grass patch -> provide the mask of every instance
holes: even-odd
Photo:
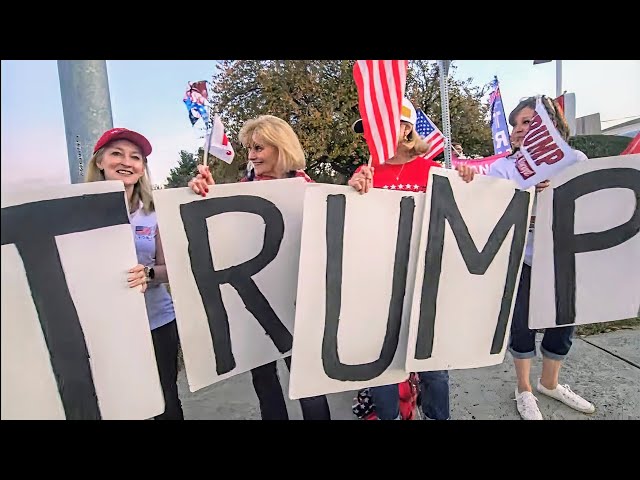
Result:
[[[619,330],[640,328],[640,317],[610,322],[591,324],[577,326],[575,332],[577,335],[586,336],[609,332]]]

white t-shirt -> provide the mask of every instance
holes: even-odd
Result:
[[[156,255],[157,217],[155,211],[148,214],[147,215],[141,207],[130,215],[130,221],[134,236],[134,239],[138,262],[145,266],[152,267],[155,265]],[[145,300],[148,318],[150,323],[151,331],[176,319],[173,303],[165,284],[149,284],[145,293]]]
[[[512,157],[502,157],[491,164],[486,175],[490,176],[509,179],[514,179],[519,174],[516,168],[515,163]],[[529,227],[529,233],[525,248],[524,262],[531,267],[533,254],[533,243],[536,214],[537,200],[537,194],[534,194],[532,212]],[[577,161],[584,161],[589,158],[582,152],[578,150],[574,150],[577,155]]]

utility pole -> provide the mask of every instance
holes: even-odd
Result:
[[[68,154],[71,184],[83,182],[87,164],[92,155],[93,147],[101,134],[107,130],[113,128],[113,122],[110,99],[107,70],[105,60],[57,60]]]
[[[562,61],[560,60],[556,60],[556,98],[561,96],[563,94],[562,85]]]
[[[448,84],[448,80],[447,80],[449,67],[451,63],[451,60],[439,60],[440,81],[441,103],[443,132],[444,138],[444,144],[445,168],[450,169],[451,167],[451,131],[449,105]]]

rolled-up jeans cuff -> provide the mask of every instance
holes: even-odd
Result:
[[[541,344],[540,349],[542,356],[553,360],[558,360],[560,361],[565,359],[567,355],[557,354],[546,350]]]
[[[528,352],[518,352],[514,351],[510,346],[508,349],[512,356],[516,359],[529,359],[533,358],[537,355],[536,354],[535,350]]]

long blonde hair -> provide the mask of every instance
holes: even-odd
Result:
[[[131,213],[137,209],[140,202],[142,203],[144,212],[148,214],[154,211],[155,207],[152,194],[151,182],[149,176],[147,158],[143,156],[144,169],[143,174],[139,179],[134,186],[131,201],[129,207]],[[98,163],[104,154],[105,146],[96,151],[91,158],[88,164],[85,178],[85,182],[89,182],[102,181],[106,180],[104,174],[103,170],[99,168]]]
[[[410,151],[411,155],[416,156],[421,156],[427,153],[430,149],[431,145],[419,136],[416,131],[414,126],[412,124],[412,128],[408,135],[404,138],[400,138],[398,143],[398,147],[403,147]]]
[[[304,152],[298,137],[289,124],[285,121],[277,117],[270,115],[261,115],[259,117],[246,121],[239,132],[239,137],[241,144],[245,147],[252,147],[254,144],[253,138],[254,134],[258,135],[267,143],[276,147],[279,154],[277,166],[285,172],[304,169],[306,165],[306,161]]]

